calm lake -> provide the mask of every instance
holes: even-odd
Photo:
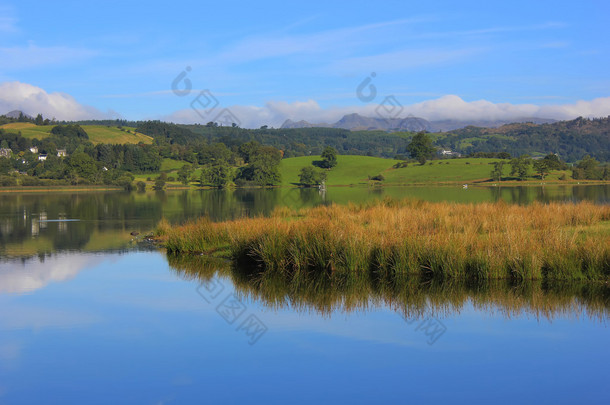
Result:
[[[176,224],[205,214],[216,221],[244,216],[267,215],[277,206],[306,207],[321,204],[359,202],[388,197],[462,202],[501,201],[518,204],[555,201],[592,201],[599,204],[610,204],[610,185],[475,187],[329,188],[324,194],[315,189],[173,191],[154,193],[98,192],[94,193],[0,193],[0,404],[60,403],[65,404],[298,403],[470,403],[610,403],[607,383],[610,360],[610,286],[597,284],[489,283],[465,284],[416,279],[400,284],[365,281],[339,288],[321,281],[293,288],[282,280],[250,281],[246,270],[232,267],[229,263],[200,257],[171,257],[142,240],[163,217]]]

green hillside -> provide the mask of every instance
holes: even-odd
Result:
[[[338,162],[337,166],[328,172],[327,185],[339,185],[362,184],[367,183],[369,176],[374,176],[391,168],[396,163],[400,161],[395,160],[364,156],[344,155],[338,157]],[[295,185],[299,183],[299,173],[302,167],[310,165],[317,160],[321,160],[320,156],[309,156],[303,157],[289,158],[282,160],[281,167],[282,181],[282,185]]]
[[[345,155],[338,155],[338,165],[327,173],[326,185],[352,185],[368,183],[368,178],[380,174],[386,179],[382,182],[387,185],[433,183],[464,183],[489,180],[493,168],[492,164],[500,159],[473,158],[437,160],[429,161],[423,166],[416,163],[410,163],[406,168],[393,168],[397,160],[372,157]],[[310,165],[321,157],[310,157],[285,158],[281,163],[282,185],[297,185],[299,181],[299,173],[302,167]],[[545,180],[557,180],[562,174],[571,175],[566,171],[553,171]],[[505,160],[504,176],[509,176],[511,166]],[[533,177],[534,173],[531,168],[530,173]]]
[[[126,143],[136,144],[141,142],[147,144],[152,144],[152,138],[146,135],[136,132],[135,128],[125,127],[121,129],[117,127],[98,125],[82,125],[82,127],[88,135],[91,142],[95,144],[105,143],[108,144],[128,144]],[[50,136],[50,132],[54,126],[50,125],[44,126],[40,126],[30,123],[10,123],[0,126],[0,128],[9,133],[16,133],[21,132],[23,137],[31,139],[35,138],[39,139],[43,139]]]
[[[396,183],[447,182],[464,182],[489,179],[492,168],[491,163],[498,161],[500,159],[471,158],[473,159],[453,159],[429,161],[423,166],[416,163],[409,164],[407,168],[391,169],[383,173],[386,183]],[[508,174],[510,167],[505,167],[505,173]]]

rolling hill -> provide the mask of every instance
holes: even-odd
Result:
[[[338,165],[331,170],[327,171],[327,179],[326,184],[330,186],[343,185],[360,185],[369,183],[369,176],[383,175],[385,179],[382,184],[410,184],[433,183],[463,183],[489,180],[492,167],[492,163],[500,160],[482,158],[437,160],[431,161],[422,166],[415,163],[403,168],[393,168],[398,160],[362,156],[338,155]],[[281,165],[282,185],[297,185],[299,181],[299,173],[302,168],[311,164],[316,160],[321,160],[318,156],[313,157],[309,156],[283,159]],[[548,178],[555,179],[564,172],[556,172]],[[510,168],[508,164],[504,169],[504,174],[508,175]]]
[[[90,141],[95,144],[105,143],[108,144],[136,144],[141,142],[147,144],[152,144],[152,137],[136,132],[135,128],[125,127],[122,128],[99,125],[82,125],[81,127],[87,132]],[[23,137],[31,139],[35,138],[42,139],[51,135],[50,132],[54,126],[50,125],[44,126],[38,126],[32,123],[11,123],[0,126],[0,128],[9,133],[16,133],[21,132]]]

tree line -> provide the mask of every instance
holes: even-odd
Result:
[[[187,178],[196,169],[201,167],[202,176],[199,180],[204,184],[219,187],[224,187],[231,184],[264,186],[278,184],[280,180],[279,164],[283,156],[281,151],[271,146],[264,146],[254,141],[228,146],[222,143],[208,143],[204,140],[189,138],[183,145],[179,127],[170,126],[169,134],[159,131],[153,145],[139,144],[92,144],[85,129],[75,124],[55,126],[49,136],[41,140],[25,138],[19,133],[8,133],[0,128],[0,143],[3,149],[10,151],[10,156],[0,158],[0,183],[5,186],[21,185],[90,184],[110,184],[132,189],[133,174],[159,173],[164,157],[190,162],[181,172],[181,179]],[[59,149],[65,149],[67,157],[58,156]],[[173,130],[178,134],[175,139]],[[39,155],[45,155],[43,160]]]

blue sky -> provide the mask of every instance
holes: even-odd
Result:
[[[609,38],[608,18],[610,6],[606,1],[516,1],[510,2],[436,1],[332,2],[311,1],[292,4],[278,1],[234,2],[181,1],[173,3],[155,2],[106,1],[98,4],[67,1],[0,1],[0,109],[19,108],[29,113],[44,112],[66,118],[118,116],[130,119],[160,118],[180,122],[200,120],[189,105],[201,90],[208,89],[222,107],[229,107],[246,127],[266,123],[277,126],[286,118],[320,121],[338,119],[345,112],[359,112],[369,116],[385,97],[393,94],[404,108],[402,115],[412,114],[431,119],[489,119],[543,114],[553,118],[568,118],[579,115],[598,116],[610,114]],[[171,91],[171,83],[188,65],[192,92],[180,98]],[[373,72],[377,98],[365,103],[356,96],[357,86]]]

